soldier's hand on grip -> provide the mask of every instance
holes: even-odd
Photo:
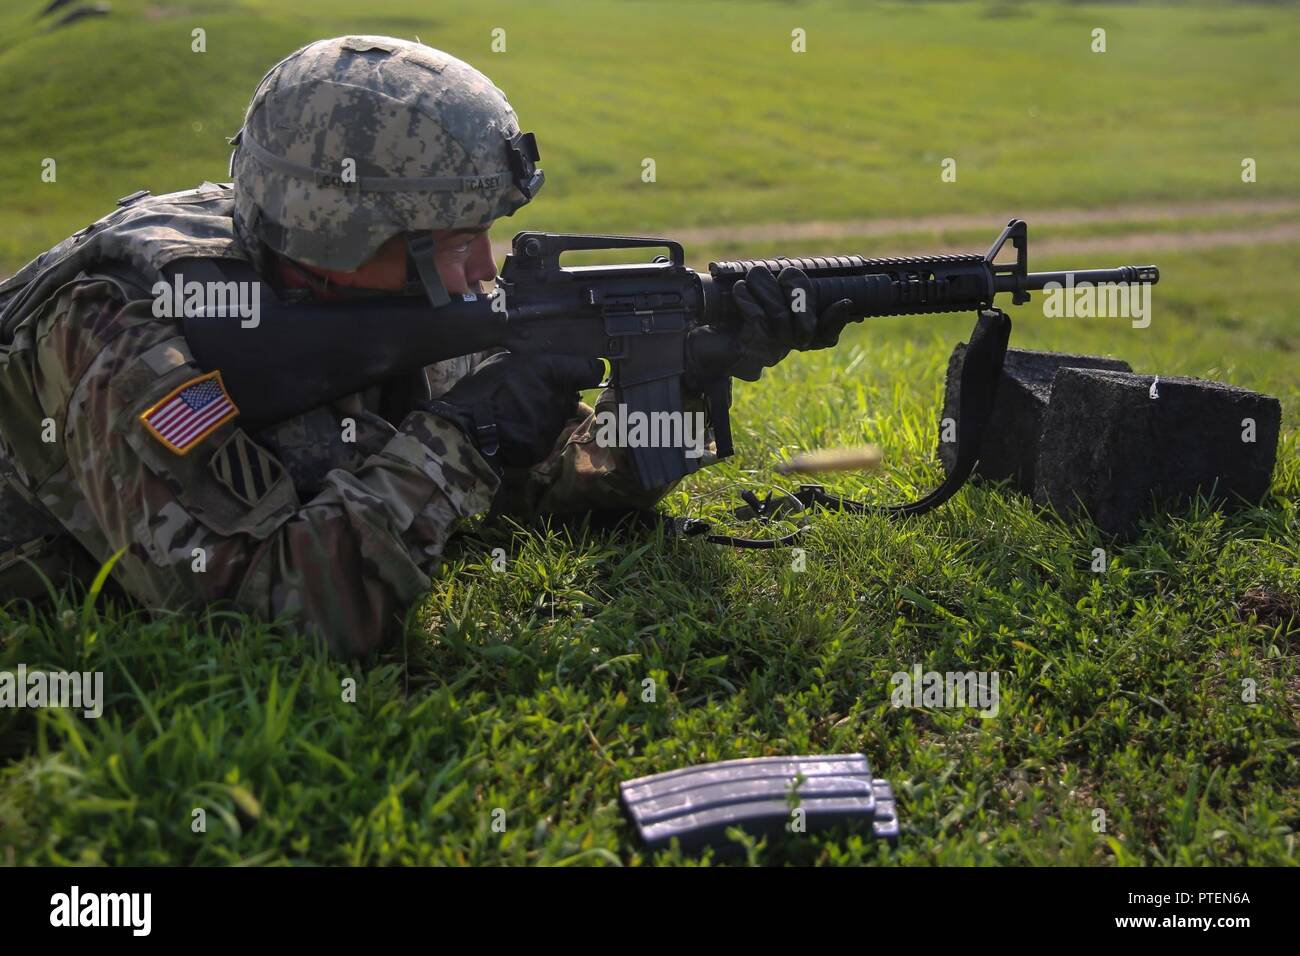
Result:
[[[845,324],[852,319],[850,300],[843,300],[821,308],[812,283],[802,270],[788,266],[775,276],[766,268],[754,267],[732,288],[733,299],[742,319],[739,335],[742,356],[731,371],[732,375],[748,381],[757,381],[763,368],[776,365],[793,349],[802,351],[827,347],[835,344]]]
[[[559,355],[526,355],[500,352],[477,366],[439,399],[426,404],[426,409],[459,425],[493,467],[528,467],[546,458],[563,428],[576,412],[580,390],[601,384],[605,365],[598,360]]]

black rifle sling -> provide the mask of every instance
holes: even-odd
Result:
[[[737,517],[770,520],[777,507],[790,498],[797,500],[804,509],[820,506],[860,513],[886,514],[892,517],[906,517],[927,513],[949,500],[968,479],[978,461],[983,436],[991,415],[1011,330],[1011,319],[1002,310],[990,309],[980,313],[963,358],[957,416],[957,454],[952,468],[941,485],[925,497],[908,504],[885,506],[856,501],[827,493],[821,485],[802,485],[798,492],[787,494],[773,502],[771,494],[763,502],[751,493],[741,493],[748,505],[736,510]],[[710,524],[698,519],[674,519],[672,531],[685,536],[703,536],[707,542],[745,548],[773,548],[793,544],[802,530],[775,538],[749,538],[709,533]]]

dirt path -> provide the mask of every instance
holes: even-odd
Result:
[[[1198,250],[1248,245],[1280,244],[1300,241],[1300,222],[1294,223],[1280,223],[1254,228],[1177,233],[1173,232],[1132,233],[1124,235],[1070,238],[1066,237],[1034,243],[1030,246],[1035,255],[1069,254],[1095,252],[1114,252],[1153,253],[1167,251]]]
[[[1300,213],[1300,199],[1227,200],[1111,207],[1095,209],[1054,209],[1014,212],[1030,222],[1032,256],[1101,253],[1130,253],[1143,257],[1165,251],[1196,250],[1249,245],[1300,242],[1300,221],[1221,229],[1185,231],[1142,231],[1141,223],[1222,216],[1274,215]],[[987,229],[989,243],[1011,214],[965,213],[909,218],[772,223],[649,231],[643,234],[667,236],[685,245],[690,259],[693,247],[723,242],[781,243],[783,247],[768,254],[846,254],[855,251],[850,247],[801,245],[895,236],[900,238],[889,250],[890,255],[961,253],[984,251],[980,244],[937,242],[926,235],[939,231]],[[1039,238],[1039,228],[1101,223],[1134,223],[1134,230],[1119,235]],[[493,243],[494,257],[499,264],[511,248],[508,238]]]
[[[922,217],[754,224],[731,227],[692,227],[657,232],[689,246],[729,242],[763,242],[798,243],[899,236],[903,238],[891,253],[904,254],[926,251],[936,253],[980,251],[966,243],[955,245],[926,241],[919,234],[957,230],[988,229],[990,243],[995,229],[1009,219],[1011,214],[965,213]],[[1134,231],[1120,235],[1057,238],[1031,241],[1031,251],[1036,255],[1100,252],[1155,252],[1259,244],[1273,244],[1300,241],[1300,222],[1191,232],[1143,231],[1138,224]],[[1176,222],[1183,219],[1260,214],[1300,213],[1300,200],[1287,199],[1211,201],[1082,209],[1055,209],[1015,212],[1030,223],[1032,233],[1041,227],[1115,223]],[[509,251],[509,240],[493,244],[498,261]],[[786,248],[786,254],[803,254],[812,250]],[[821,250],[830,254],[853,251],[839,248]]]

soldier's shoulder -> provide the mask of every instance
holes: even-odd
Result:
[[[37,340],[46,347],[71,338],[85,348],[105,345],[132,328],[161,324],[153,314],[152,302],[145,287],[135,282],[125,282],[122,277],[99,273],[79,276],[56,289],[36,311],[33,331]],[[47,342],[53,334],[56,339]]]
[[[53,296],[35,328],[35,344],[39,351],[38,363],[47,370],[56,371],[74,382],[84,376],[110,377],[118,373],[125,364],[149,352],[161,342],[178,337],[181,332],[174,323],[157,319],[153,314],[151,301],[131,299],[113,280],[89,277],[66,285]]]

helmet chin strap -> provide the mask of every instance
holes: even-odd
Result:
[[[434,308],[439,308],[450,303],[450,297],[440,277],[434,260],[435,242],[432,231],[425,230],[405,233],[408,263],[408,276],[410,275],[412,264],[429,301]]]

